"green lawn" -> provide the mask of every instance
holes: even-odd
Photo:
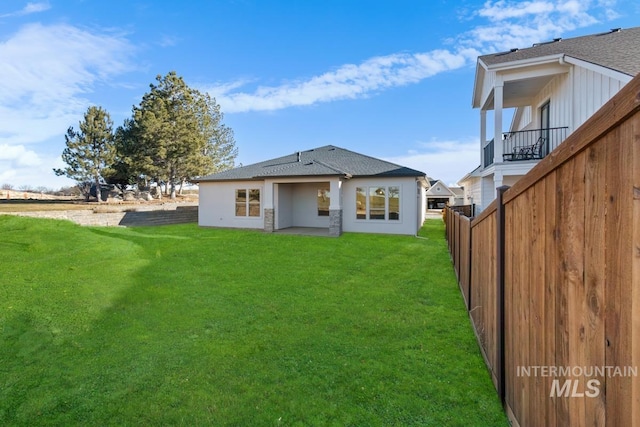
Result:
[[[62,221],[0,216],[0,425],[171,425],[300,426],[316,425],[401,426],[507,426],[506,421],[473,336],[446,250],[441,220],[430,220],[420,233],[422,237],[346,234],[339,239],[271,234],[237,230],[203,229],[193,225],[140,228],[84,228]]]

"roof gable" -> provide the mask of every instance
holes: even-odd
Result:
[[[388,177],[424,177],[425,173],[389,162],[333,146],[328,145],[313,149],[299,152],[273,159],[209,175],[196,180],[197,182],[244,180],[261,180],[266,178],[281,177],[334,176],[355,177],[369,177],[373,176]]]
[[[427,190],[426,194],[430,196],[455,196],[456,194],[445,184],[440,180],[432,180],[431,183],[431,187]],[[437,190],[440,189],[440,191]]]

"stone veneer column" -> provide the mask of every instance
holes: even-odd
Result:
[[[265,208],[264,211],[264,231],[267,232],[273,232],[274,230],[274,209],[272,208]]]
[[[342,209],[331,209],[329,213],[329,235],[337,237],[342,234]]]

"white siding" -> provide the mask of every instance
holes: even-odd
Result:
[[[571,73],[567,73],[556,76],[552,79],[534,99],[531,108],[531,118],[529,128],[538,129],[540,126],[540,107],[549,100],[550,103],[550,127],[563,127],[567,126],[571,128],[572,124],[571,119],[571,98],[570,77]]]
[[[418,184],[415,178],[356,178],[345,181],[342,186],[343,194],[343,232],[358,232],[414,235],[418,232],[419,211],[425,209],[421,199],[424,199],[424,192],[418,189]],[[374,186],[400,186],[400,220],[360,220],[356,218],[356,187],[371,187]]]
[[[523,130],[531,126],[532,122],[532,115],[531,110],[532,112],[531,106],[527,106],[523,107],[520,107],[517,117],[519,117],[518,122],[513,124],[511,130]]]
[[[471,177],[464,181],[459,184],[464,187],[464,199],[462,204],[471,204],[472,202],[475,204],[480,205],[482,201],[481,196],[481,181],[479,177]]]
[[[496,79],[496,75],[495,71],[487,71],[484,78],[483,83],[481,98],[481,104],[484,104],[491,93],[492,93]]]
[[[575,65],[573,73],[574,77],[573,87],[575,96],[574,101],[575,109],[573,117],[573,129],[576,129],[587,120],[624,86],[625,83],[617,79],[593,71]]]
[[[419,230],[421,228],[426,219],[426,211],[427,207],[426,200],[426,188],[422,184],[419,188],[419,195],[417,211],[417,226]]]
[[[482,177],[480,181],[480,187],[482,195],[480,199],[482,203],[478,203],[478,208],[475,212],[479,212],[483,210],[495,199],[496,195],[496,188],[494,180],[494,176],[493,174],[486,177]]]
[[[512,130],[525,130],[531,128],[539,128],[540,124],[539,108],[546,102],[550,100],[550,127],[568,127],[570,134],[587,120],[624,86],[625,82],[575,65],[570,72],[556,76],[533,98],[531,106],[521,106],[521,118]]]
[[[263,210],[264,202],[264,187],[263,182],[250,181],[225,183],[226,182],[202,182],[199,186],[199,226],[206,226],[260,229],[264,228]],[[235,205],[236,189],[257,189],[261,189],[261,200],[260,217],[235,217]]]

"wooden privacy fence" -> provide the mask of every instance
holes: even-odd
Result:
[[[446,215],[447,237],[455,269],[481,349],[495,385],[513,424],[523,426],[640,426],[640,237],[640,79],[638,75],[587,122],[510,189],[501,188],[496,201],[471,221],[449,210]]]

